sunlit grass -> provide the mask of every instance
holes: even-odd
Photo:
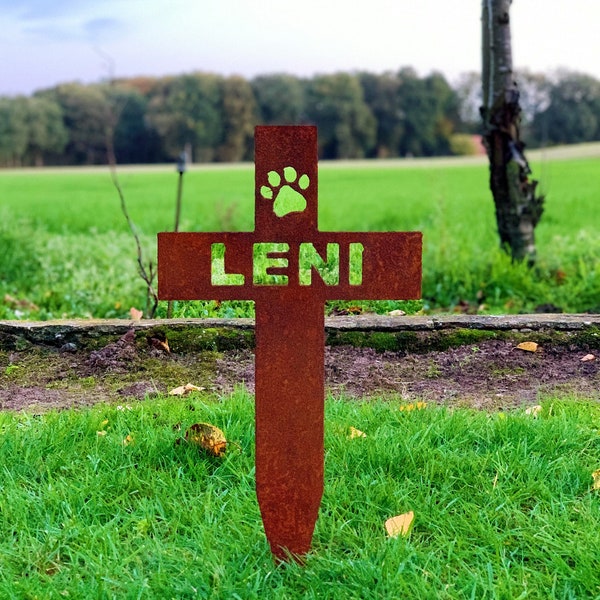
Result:
[[[514,263],[499,249],[486,164],[472,165],[415,167],[371,166],[356,168],[326,164],[320,169],[320,226],[323,231],[421,230],[424,236],[423,294],[425,310],[451,310],[458,305],[485,312],[531,312],[541,305],[557,307],[568,313],[600,310],[600,213],[595,206],[600,192],[596,160],[589,159],[542,162],[534,167],[548,196],[542,221],[537,230],[538,263],[533,270]],[[134,241],[120,212],[118,198],[107,171],[27,174],[0,173],[0,189],[3,201],[0,217],[0,241],[6,250],[0,259],[0,294],[30,301],[22,305],[0,304],[0,318],[50,318],[64,316],[125,317],[130,306],[144,307],[145,287],[137,273]],[[253,226],[254,184],[251,166],[191,170],[185,177],[181,231],[251,230]],[[177,176],[176,172],[123,171],[120,178],[131,215],[143,243],[146,262],[155,260],[157,232],[173,228]],[[177,303],[176,316],[251,316],[252,304]],[[422,305],[395,305],[410,311]],[[369,304],[369,309],[386,310]],[[165,315],[163,304],[158,314]]]
[[[401,410],[401,401],[350,402],[329,398],[326,405],[326,463],[325,492],[311,552],[304,567],[292,564],[275,567],[268,550],[253,489],[253,399],[241,391],[224,398],[159,399],[121,406],[105,406],[40,415],[0,413],[0,563],[0,598],[108,597],[123,598],[518,598],[597,597],[600,593],[600,494],[592,489],[592,472],[600,467],[599,405],[569,400],[546,399],[537,418],[520,409],[507,413],[486,413],[421,405],[413,410]],[[210,458],[178,440],[194,422],[209,422],[221,428],[233,443],[223,459]],[[387,539],[383,521],[411,509],[416,515],[413,530],[407,538]],[[350,426],[362,430],[367,436],[349,439]]]

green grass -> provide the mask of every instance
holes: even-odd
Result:
[[[423,305],[426,310],[450,310],[459,305],[489,313],[532,312],[538,305],[555,305],[567,312],[600,311],[600,215],[596,206],[600,191],[596,159],[551,160],[533,166],[547,196],[545,214],[537,230],[538,264],[533,270],[514,264],[499,250],[486,165],[436,165],[435,161],[428,166],[343,166],[325,163],[320,170],[320,225],[322,230],[422,230],[424,235],[423,278]],[[135,246],[119,208],[118,198],[107,173],[39,171],[32,174],[0,172],[0,244],[10,250],[0,257],[0,294],[28,302],[0,304],[0,318],[125,317],[130,306],[144,307],[145,288],[136,271]],[[181,231],[251,230],[253,226],[253,169],[246,167],[191,170],[185,177]],[[123,170],[120,177],[129,209],[143,242],[147,261],[155,258],[156,232],[172,229],[177,173]],[[235,316],[252,314],[251,304],[177,303],[176,314],[183,316]],[[422,304],[395,304],[410,311],[418,310]],[[368,305],[383,313],[390,305]],[[158,313],[164,316],[165,304]]]
[[[488,413],[431,406],[421,410],[399,410],[400,402],[351,402],[329,398],[326,404],[326,489],[307,565],[274,565],[263,533],[253,487],[253,403],[242,391],[225,398],[157,399],[125,407],[105,406],[40,415],[0,413],[0,598],[332,598],[591,598],[600,596],[600,493],[592,490],[592,472],[600,467],[600,409],[596,403],[548,398],[538,419],[517,410],[506,413]],[[186,444],[174,444],[188,426],[201,421],[214,423],[242,448],[231,447],[223,459],[208,458]],[[416,522],[408,538],[387,539],[384,528],[385,519],[413,509]],[[366,438],[348,439],[351,425],[368,434]],[[122,444],[128,435],[134,443]]]

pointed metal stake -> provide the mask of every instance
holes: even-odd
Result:
[[[278,560],[293,556],[299,559],[309,551],[323,491],[324,371],[324,302],[329,299],[405,299],[421,297],[421,233],[346,233],[318,231],[317,162],[317,128],[303,127],[257,127],[255,134],[255,232],[238,233],[160,233],[158,237],[159,297],[163,299],[247,299],[256,301],[256,490],[266,534],[272,551]]]

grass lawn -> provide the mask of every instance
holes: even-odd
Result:
[[[539,262],[534,270],[513,263],[499,250],[486,165],[440,160],[421,164],[391,163],[322,164],[319,176],[321,230],[422,230],[424,235],[423,307],[427,310],[451,310],[457,306],[490,313],[531,312],[541,305],[553,305],[567,312],[600,311],[600,213],[596,208],[600,191],[596,158],[534,161],[533,166],[547,199],[544,216],[537,230]],[[0,262],[0,298],[8,295],[14,300],[0,304],[0,318],[126,317],[131,306],[144,307],[145,286],[137,274],[135,246],[119,208],[118,196],[106,171],[46,170],[0,173],[0,241],[4,250]],[[253,170],[250,165],[224,168],[209,167],[192,170],[185,175],[181,231],[251,230],[253,226]],[[173,228],[177,176],[176,172],[122,169],[120,179],[133,221],[140,233],[146,261],[155,260],[156,232]],[[231,316],[252,314],[252,305],[177,304],[176,316]],[[408,311],[422,307],[410,305]]]
[[[94,408],[39,415],[0,413],[0,460],[2,467],[0,506],[0,598],[334,598],[591,598],[600,596],[600,491],[594,490],[592,473],[600,467],[600,409],[596,403],[548,398],[537,418],[520,410],[502,414],[439,407],[411,408],[396,401],[352,402],[330,398],[326,402],[326,464],[325,493],[311,551],[304,566],[273,564],[264,536],[253,488],[253,401],[241,391],[223,399],[197,395],[184,400],[161,398],[121,407],[99,405]],[[217,424],[234,443],[222,459],[205,456],[186,443],[175,443],[195,421]],[[408,537],[386,538],[385,519],[413,509],[415,525]],[[368,437],[349,439],[350,426],[362,430]]]

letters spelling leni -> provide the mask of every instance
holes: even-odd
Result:
[[[326,247],[326,255],[324,259],[311,242],[299,243],[298,256],[298,265],[294,265],[298,270],[298,281],[300,285],[310,286],[312,282],[313,269],[317,272],[326,285],[333,286],[340,284],[340,271],[339,267],[340,253],[339,243],[328,243]],[[284,270],[290,268],[288,254],[290,250],[290,245],[286,243],[254,243],[252,257],[252,279],[254,285],[288,285],[288,275],[281,273],[273,273],[271,269]],[[212,243],[211,248],[211,285],[216,286],[240,286],[245,284],[245,275],[238,273],[230,273],[226,271],[225,264],[226,245],[222,243]],[[361,285],[364,247],[362,243],[348,243],[348,255],[349,267],[348,271],[349,285]]]

